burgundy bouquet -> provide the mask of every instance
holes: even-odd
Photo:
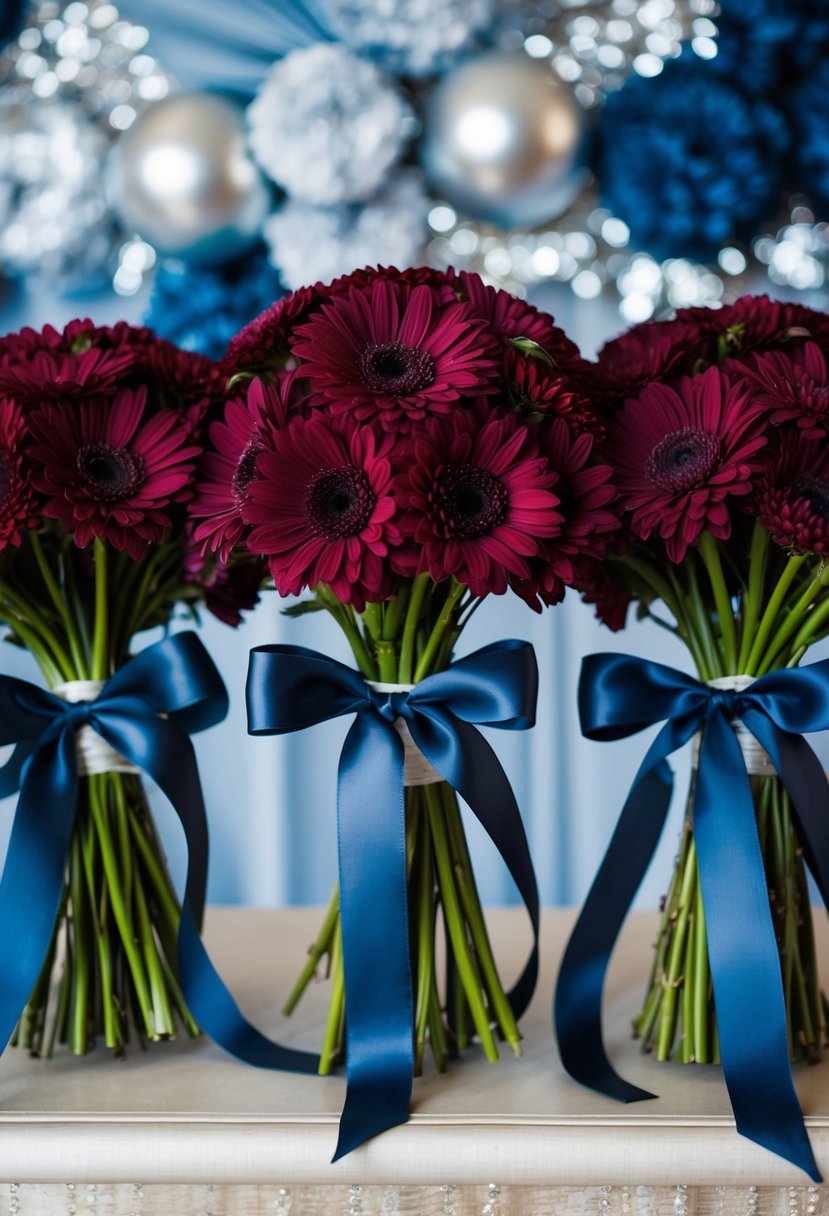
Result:
[[[599,398],[609,423],[604,454],[614,468],[627,527],[627,546],[609,568],[646,615],[675,631],[688,648],[703,680],[740,675],[754,677],[799,664],[810,645],[829,634],[826,558],[829,553],[829,374],[829,318],[802,306],[749,297],[721,310],[687,309],[673,321],[644,324],[603,348],[596,373],[605,390]],[[695,870],[693,831],[689,817],[673,882],[666,904],[649,995],[636,1027],[645,1045],[665,1059],[677,1049],[680,1059],[706,1062],[718,1055],[705,946],[705,928]],[[794,830],[789,796],[775,776],[754,776],[753,783],[771,901],[786,972],[785,992],[792,1055],[820,1056],[825,1030],[803,858]],[[659,612],[660,600],[673,619],[667,621]]]
[[[208,411],[220,383],[217,366],[125,324],[100,329],[88,321],[74,321],[63,331],[25,329],[0,340],[0,615],[10,641],[33,654],[50,689],[67,701],[92,701],[108,678],[128,661],[134,635],[169,622],[177,603],[193,610],[200,599],[231,623],[257,598],[249,576],[200,557],[192,542],[189,509]],[[73,1053],[84,1054],[100,1030],[108,1047],[121,1055],[132,1023],[140,1038],[163,1039],[174,1035],[178,1021],[193,1035],[198,1030],[183,1001],[176,976],[176,941],[179,913],[138,772],[85,727],[79,736],[80,790],[59,915],[41,974],[17,1027],[16,1042],[37,1054],[49,1056],[56,1041],[68,1041]]]
[[[281,595],[312,594],[288,613],[326,610],[341,626],[363,679],[384,689],[408,689],[449,666],[463,628],[486,597],[513,591],[535,609],[560,601],[568,584],[591,583],[618,525],[608,467],[593,458],[596,421],[586,393],[588,366],[551,318],[472,275],[423,269],[403,271],[363,270],[328,285],[299,290],[279,301],[234,338],[225,362],[230,391],[223,421],[213,423],[194,514],[201,517],[195,537],[224,562],[263,556]],[[419,1069],[427,1040],[439,1069],[476,1034],[488,1059],[497,1059],[497,1032],[518,1052],[520,1034],[490,948],[455,791],[434,775],[406,789],[409,924],[414,978],[415,1065]],[[337,891],[287,1007],[290,1012],[323,959],[331,976],[331,1004],[319,1071],[326,1073],[343,1054],[345,1025],[341,926]],[[435,936],[438,911],[446,927],[453,991],[441,992],[436,975]]]

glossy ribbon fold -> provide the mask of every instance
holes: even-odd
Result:
[[[189,735],[215,725],[227,715],[227,693],[212,660],[195,634],[184,631],[146,649],[113,674],[94,700],[69,703],[31,683],[0,675],[0,745],[17,744],[12,757],[0,773],[0,797],[20,791],[0,888],[0,1048],[4,1049],[38,977],[60,907],[71,836],[75,822],[78,787],[76,734],[88,725],[126,759],[149,775],[169,799],[184,829],[187,846],[187,874],[178,941],[180,977],[185,1000],[199,1026],[227,1051],[248,1063],[271,1068],[315,1073],[319,1060],[313,1054],[286,1049],[264,1037],[245,1020],[208,957],[199,934],[205,899],[208,856],[207,823],[194,750]]]
[[[408,1120],[414,1062],[412,977],[409,956],[405,812],[403,785],[403,746],[393,724],[398,717],[405,719],[415,743],[441,776],[461,794],[496,845],[526,905],[535,937],[530,957],[509,998],[517,1017],[527,1008],[536,983],[538,963],[538,893],[523,825],[507,776],[477,725],[523,731],[534,724],[538,678],[534,652],[528,643],[510,640],[492,644],[424,679],[408,692],[374,691],[358,672],[317,652],[299,646],[263,646],[252,650],[247,689],[249,732],[255,735],[287,734],[343,715],[356,714],[340,756],[338,780],[338,826],[340,893],[347,1031],[347,1094],[334,1161],[377,1133]]]
[[[609,846],[566,949],[557,984],[554,1017],[564,1066],[577,1081],[625,1102],[654,1096],[617,1076],[602,1043],[601,1006],[605,974],[619,930],[656,848],[671,799],[672,773],[665,759],[702,730],[693,824],[704,905],[723,1069],[739,1133],[794,1163],[816,1181],[821,1181],[792,1080],[781,972],[750,784],[732,722],[738,718],[766,751],[791,798],[801,845],[825,904],[829,907],[829,788],[822,766],[802,735],[829,728],[829,660],[766,674],[741,691],[714,688],[672,668],[633,656],[601,654],[584,659],[578,692],[582,734],[594,740],[616,740],[665,721],[636,775]]]

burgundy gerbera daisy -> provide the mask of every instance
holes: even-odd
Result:
[[[118,379],[124,377],[133,362],[132,353],[126,348],[110,351],[90,348],[74,354],[56,351],[36,350],[28,360],[13,360],[7,356],[0,364],[0,392],[6,392],[22,402],[30,404],[39,404],[45,399],[64,399],[90,396],[94,394],[114,392]]]
[[[246,397],[233,398],[226,403],[223,420],[211,423],[208,434],[213,450],[206,452],[200,464],[200,475],[196,494],[190,506],[190,516],[203,520],[195,529],[195,539],[203,545],[203,551],[219,552],[221,561],[225,563],[248,529],[242,518],[242,508],[248,497],[251,483],[256,475],[257,456],[272,444],[272,434],[287,422],[295,377],[295,373],[283,373],[275,382],[266,383],[256,377],[248,383]]]
[[[306,320],[322,299],[316,287],[303,287],[282,297],[250,322],[232,338],[221,365],[224,376],[231,377],[241,372],[263,372],[283,368],[290,351],[290,338],[295,326]]]
[[[525,339],[537,344],[550,356],[557,371],[572,376],[583,376],[590,366],[582,359],[577,347],[554,322],[551,316],[507,292],[488,285],[475,273],[461,272],[457,279],[475,316],[485,321],[489,331],[506,344],[516,339]]]
[[[497,348],[483,321],[475,318],[467,304],[443,298],[441,292],[422,284],[414,288],[380,277],[361,290],[353,289],[328,301],[319,312],[297,330],[291,349],[313,390],[337,412],[348,410],[361,419],[378,416],[383,426],[398,434],[430,414],[448,412],[460,397],[493,392],[500,367]]]
[[[121,389],[112,400],[98,397],[60,405],[48,403],[30,417],[30,427],[36,442],[29,451],[35,464],[33,486],[48,497],[42,513],[61,521],[65,530],[73,533],[77,545],[85,548],[96,536],[139,559],[150,543],[159,543],[171,521],[164,508],[188,495],[199,447],[191,443],[191,431],[187,423],[171,410],[148,411],[146,389]]]
[[[563,376],[542,359],[526,355],[513,347],[505,351],[504,368],[508,396],[511,403],[523,416],[538,421],[544,418],[563,418],[575,433],[587,431],[598,437],[603,429],[591,402],[569,377]]]
[[[425,571],[437,582],[451,577],[469,586],[474,596],[505,593],[508,575],[522,580],[530,577],[530,561],[541,553],[544,540],[557,535],[563,523],[559,497],[553,490],[557,476],[540,450],[537,435],[513,414],[475,410],[430,420],[414,440],[414,459],[400,489],[406,508],[403,528],[415,543],[397,558],[398,567],[404,575]]]
[[[596,619],[603,623],[613,632],[618,632],[625,627],[627,614],[632,598],[624,584],[615,578],[607,562],[588,558],[577,558],[575,564],[576,568],[574,586],[580,593],[584,603],[594,606]]]
[[[319,583],[327,584],[342,603],[350,604],[361,612],[367,602],[381,601],[393,593],[388,561],[390,549],[403,540],[396,518],[398,509],[393,492],[393,438],[367,424],[356,426],[350,420],[329,418],[316,414],[309,418],[298,417],[274,436],[272,448],[259,455],[243,509],[243,518],[251,527],[247,548],[266,556],[279,594],[294,595]]]
[[[762,462],[756,454],[765,446],[762,408],[752,403],[746,386],[730,383],[718,368],[711,368],[699,376],[682,379],[674,388],[654,382],[644,388],[638,398],[628,401],[610,425],[608,441],[603,454],[609,459],[625,510],[631,511],[631,529],[644,540],[655,533],[663,538],[671,561],[678,562],[706,529],[721,540],[730,534],[729,498],[748,494]]]
[[[554,491],[561,501],[563,521],[559,532],[544,545],[545,558],[553,572],[566,584],[571,584],[575,578],[574,561],[578,556],[606,557],[609,539],[620,527],[619,513],[610,507],[618,495],[611,481],[612,471],[608,465],[591,463],[594,440],[590,434],[574,436],[563,419],[556,419],[544,435],[544,450],[551,466],[558,476]]]
[[[806,437],[813,438],[825,435],[829,429],[829,376],[825,357],[816,343],[809,341],[786,352],[770,352],[752,357],[744,363],[734,362],[729,369],[732,373],[744,376],[754,387],[753,400],[769,411],[770,421],[775,425],[793,421]]]
[[[655,380],[674,380],[693,371],[707,344],[696,325],[676,320],[644,322],[605,344],[599,353],[597,363],[591,367],[591,386],[593,398],[604,412],[613,413],[629,398],[637,395],[644,386]]]
[[[24,461],[23,446],[25,439],[25,428],[21,411],[18,405],[10,400],[0,399],[0,551],[11,545],[20,545],[24,531],[35,523],[35,510],[32,492]]]
[[[759,522],[770,532],[774,540],[793,554],[811,553],[823,558],[829,557],[829,443],[824,436],[818,439],[805,438],[795,431],[781,436],[780,445],[764,471],[757,494]]]
[[[800,304],[774,300],[766,296],[748,295],[720,309],[697,307],[678,310],[677,321],[692,324],[706,340],[705,358],[716,362],[727,356],[742,356],[747,354],[787,348],[805,339],[814,339],[825,352],[829,352],[829,319],[827,315]]]

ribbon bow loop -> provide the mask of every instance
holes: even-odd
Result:
[[[538,667],[532,646],[520,640],[509,639],[484,647],[464,658],[457,660],[445,671],[426,677],[408,696],[409,706],[429,716],[435,706],[443,713],[449,712],[457,719],[471,724],[509,730],[525,730],[534,727],[538,688]]]
[[[738,718],[765,749],[791,796],[806,858],[829,907],[829,788],[817,758],[800,733],[829,727],[829,661],[769,674],[741,688],[712,687],[671,668],[629,655],[592,655],[584,660],[579,689],[579,707],[583,734],[598,741],[624,738],[659,722],[664,722],[636,776],[607,851],[567,947],[557,983],[554,1015],[564,1065],[576,1080],[626,1102],[654,1096],[619,1078],[606,1056],[601,1036],[601,1001],[607,965],[619,931],[661,835],[671,797],[672,781],[666,758],[702,729],[693,823],[724,1074],[740,1133],[797,1164],[816,1181],[820,1180],[791,1077],[781,972],[751,789],[734,723]]]
[[[249,733],[253,735],[276,735],[297,732],[331,719],[370,708],[371,700],[365,681],[354,670],[337,661],[305,647],[286,645],[262,645],[251,650],[246,690]]]

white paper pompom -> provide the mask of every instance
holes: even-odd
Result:
[[[475,37],[493,24],[496,0],[328,0],[327,17],[334,31],[350,48],[369,55],[389,71],[405,75],[422,76],[446,69]]]

